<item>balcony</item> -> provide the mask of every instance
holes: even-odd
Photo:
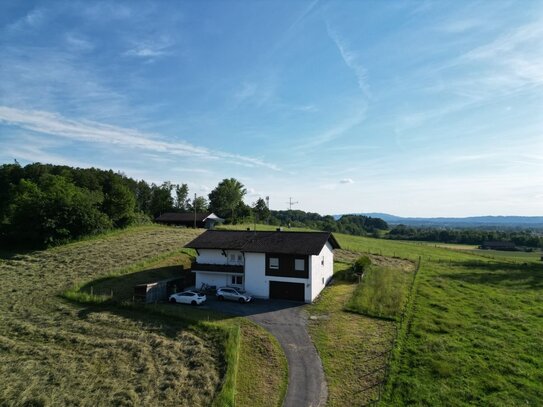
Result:
[[[226,265],[212,264],[208,264],[193,262],[191,265],[191,269],[194,271],[205,271],[223,273],[231,273],[244,274],[244,265]]]

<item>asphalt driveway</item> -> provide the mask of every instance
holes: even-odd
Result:
[[[304,310],[304,303],[276,300],[257,300],[248,304],[243,304],[227,301],[219,301],[208,295],[208,300],[202,307],[207,307],[216,311],[249,318],[269,331],[277,338],[285,353],[288,363],[289,372],[288,387],[283,406],[288,407],[311,407],[324,406],[327,398],[327,389],[321,361],[307,331],[307,316]]]

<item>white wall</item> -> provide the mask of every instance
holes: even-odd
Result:
[[[222,250],[214,249],[198,249],[197,263],[206,264],[227,264],[227,258],[222,254]]]
[[[311,290],[310,296],[312,302],[315,299],[333,276],[333,249],[328,241],[321,251],[318,256],[310,256],[310,266]]]
[[[250,294],[258,298],[269,298],[269,289],[265,274],[265,253],[245,253],[245,290]]]
[[[310,280],[306,279],[283,277],[266,276],[265,273],[266,266],[264,253],[245,253],[245,290],[254,297],[258,298],[269,299],[269,281],[275,281],[284,282],[301,283],[305,284],[305,292],[304,296],[307,303],[311,297],[311,287],[309,284]]]
[[[227,286],[230,281],[231,276],[225,274],[207,273],[199,271],[195,273],[196,275],[196,281],[195,285],[196,289],[200,289],[203,283],[210,285],[218,287],[216,288]]]

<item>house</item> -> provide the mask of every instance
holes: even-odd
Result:
[[[340,247],[333,234],[326,232],[244,231],[208,230],[189,243],[184,247],[196,249],[197,259],[192,265],[192,271],[196,276],[196,287],[201,287],[204,283],[215,287],[230,286],[242,288],[257,298],[284,299],[309,302],[313,301],[330,280],[333,274],[333,250]]]
[[[196,213],[165,213],[159,216],[155,220],[155,222],[170,225],[193,227],[201,228],[212,229],[216,224],[224,221],[225,220],[210,212],[200,213]]]
[[[514,242],[508,241],[485,241],[480,247],[481,249],[496,250],[511,251],[515,251],[516,249]]]

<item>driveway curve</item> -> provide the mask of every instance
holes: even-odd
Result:
[[[250,304],[242,304],[226,302],[219,302],[213,299],[209,299],[205,306],[220,312],[246,317],[265,328],[275,336],[285,352],[288,364],[288,386],[284,401],[283,407],[317,407],[325,405],[327,397],[327,387],[321,361],[307,330],[307,316],[304,310],[304,304],[286,301],[272,300],[268,301],[262,300],[256,300]]]

